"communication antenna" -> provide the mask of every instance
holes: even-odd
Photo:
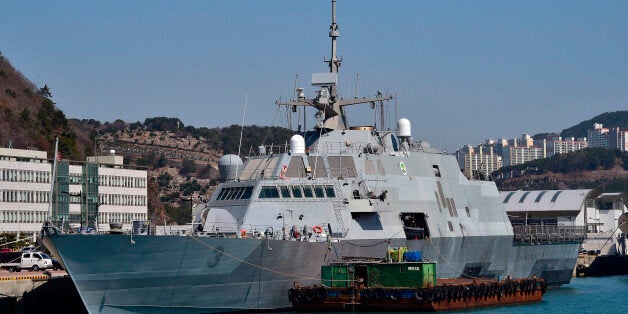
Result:
[[[397,106],[397,93],[395,92],[394,100],[394,104],[395,108],[394,106],[395,117],[395,121],[399,121],[397,110],[398,109]],[[396,131],[399,131],[397,127]]]
[[[53,192],[55,183],[57,166],[58,146],[59,139],[56,136],[55,148],[53,160],[53,167],[51,180],[51,186],[49,194],[49,198],[48,215],[52,221],[52,212]]]
[[[357,73],[356,76],[355,92],[355,96],[354,99],[358,99],[359,91],[359,73]]]
[[[237,156],[240,158],[241,148],[242,143],[243,131],[245,120],[247,106],[248,100],[248,93],[245,97],[244,109],[243,114],[241,129],[239,141],[238,152]],[[239,163],[240,162],[236,163],[236,171],[235,175],[236,181],[238,177]]]

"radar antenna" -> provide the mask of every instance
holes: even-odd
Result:
[[[345,130],[349,129],[347,118],[345,113],[344,106],[367,103],[373,103],[393,99],[392,94],[384,97],[380,94],[372,98],[362,98],[348,99],[340,99],[337,92],[338,71],[343,58],[338,58],[337,53],[336,41],[339,36],[338,25],[336,22],[336,0],[332,0],[332,19],[330,27],[329,36],[331,39],[331,59],[323,61],[329,64],[330,73],[315,73],[312,77],[312,85],[322,88],[316,92],[316,98],[308,99],[304,97],[299,97],[295,100],[286,102],[277,101],[276,104],[282,106],[310,106],[315,108],[324,114],[322,123],[316,127],[328,130]]]

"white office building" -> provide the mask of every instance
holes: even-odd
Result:
[[[51,180],[54,161],[47,159],[46,151],[41,151],[5,148],[0,148],[0,232],[33,234],[39,232],[44,221],[49,218],[56,224],[75,229],[80,228],[94,230],[107,231],[110,223],[122,223],[123,229],[130,230],[134,220],[147,221],[147,171],[123,166],[122,156],[112,156],[89,157],[86,162],[77,162],[65,160],[57,161],[56,178],[53,186]]]

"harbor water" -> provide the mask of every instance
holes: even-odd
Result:
[[[462,312],[487,313],[577,313],[628,313],[628,307],[627,299],[628,293],[628,276],[611,276],[607,277],[572,278],[570,284],[554,289],[549,290],[543,295],[543,300],[539,303],[524,305],[478,309]]]
[[[624,276],[595,277],[585,278],[572,278],[571,283],[555,289],[550,289],[545,293],[541,302],[532,304],[496,307],[480,308],[458,311],[452,311],[452,313],[569,313],[628,313],[628,305],[626,296],[628,295],[628,275]],[[0,306],[0,313],[18,313],[41,312],[32,310],[38,308],[44,309],[51,306],[53,293],[42,291],[43,295],[38,295],[36,304],[28,304],[4,308]],[[84,307],[79,302],[78,295],[66,296],[64,312],[69,313],[85,313]],[[65,291],[70,290],[70,286],[52,288],[58,290]],[[278,313],[295,313],[290,311]],[[68,298],[74,301],[69,303]],[[4,311],[10,308],[15,310]]]
[[[450,311],[450,313],[571,313],[575,314],[596,313],[628,313],[628,275],[624,276],[595,277],[585,278],[572,278],[570,284],[564,285],[560,288],[550,289],[543,295],[543,300],[538,303],[498,307],[477,308],[473,309],[456,311]]]

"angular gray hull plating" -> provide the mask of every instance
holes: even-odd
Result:
[[[511,236],[452,238],[435,238],[431,240],[410,240],[405,243],[388,243],[385,239],[364,241],[343,241],[329,244],[294,241],[176,236],[141,236],[133,237],[116,235],[73,235],[53,234],[44,237],[45,244],[63,261],[89,313],[198,313],[277,309],[289,308],[288,290],[294,283],[313,284],[320,282],[320,266],[341,256],[383,256],[389,245],[406,244],[409,248],[422,250],[426,259],[438,261],[438,277],[460,277],[462,272],[470,276],[517,277],[536,275],[546,277],[551,285],[560,285],[569,282],[577,253],[578,243],[528,246],[513,246]]]

